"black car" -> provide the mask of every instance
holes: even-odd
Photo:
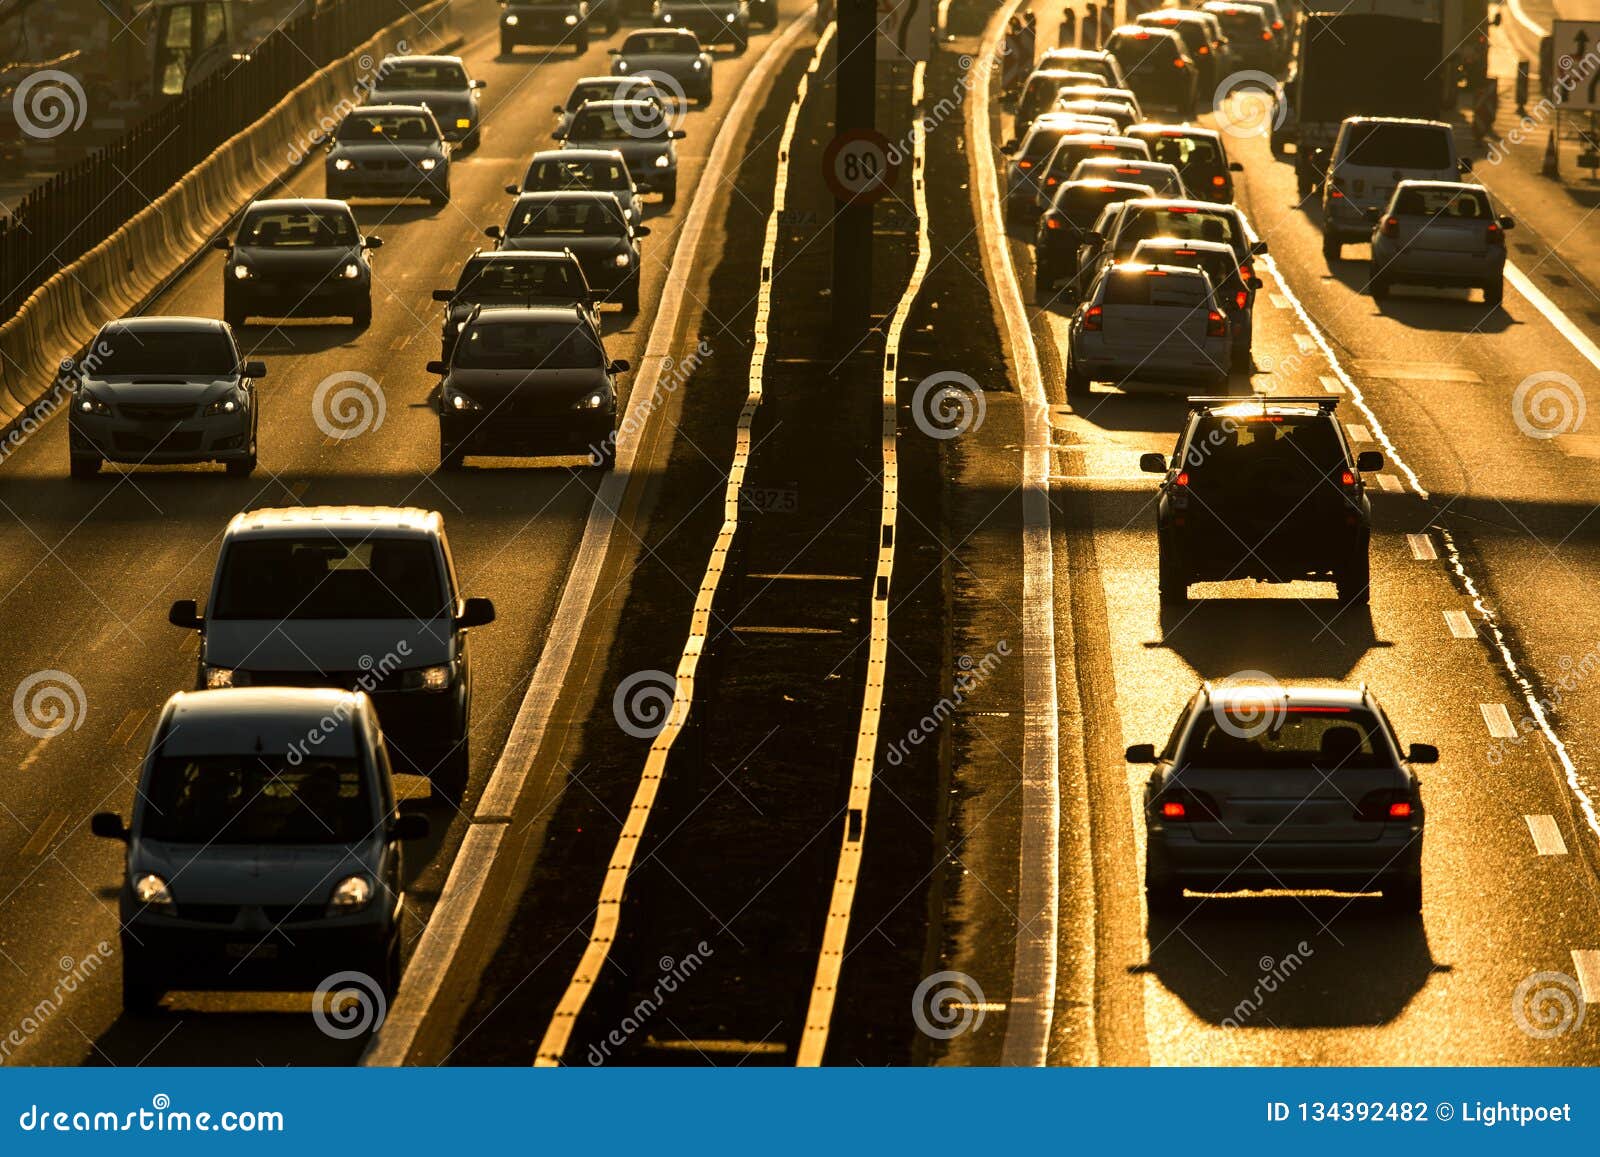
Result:
[[[1222,136],[1217,130],[1187,125],[1180,126],[1147,123],[1131,126],[1124,135],[1146,142],[1153,160],[1174,165],[1179,171],[1192,197],[1226,204],[1234,201],[1233,173],[1243,171],[1243,164],[1229,160]]]
[[[1067,181],[1057,186],[1051,205],[1040,217],[1035,234],[1035,302],[1043,302],[1049,299],[1059,281],[1069,280],[1068,298],[1075,301],[1080,293],[1078,258],[1085,232],[1091,230],[1102,210],[1110,203],[1155,195],[1150,186],[1127,182],[1096,180]]]
[[[439,398],[441,466],[458,470],[468,454],[525,457],[559,454],[587,454],[595,464],[609,470],[615,462],[617,403],[616,377],[630,368],[626,361],[608,359],[592,316],[581,307],[477,308],[470,315],[448,363],[430,362],[428,370],[442,376]]]
[[[747,48],[750,25],[750,10],[745,0],[656,0],[653,10],[653,23],[660,27],[688,29],[696,34],[701,45],[709,49],[720,43],[730,43],[736,53],[742,53]]]
[[[1355,454],[1335,414],[1338,398],[1258,396],[1249,400],[1225,397],[1195,397],[1171,461],[1155,452],[1141,456],[1141,470],[1162,474],[1157,513],[1159,588],[1162,603],[1185,603],[1190,583],[1242,579],[1281,583],[1305,579],[1336,582],[1340,602],[1362,606],[1368,602],[1371,509],[1361,474],[1383,468],[1383,455],[1372,450]]]
[[[1214,38],[1214,18],[1202,12],[1163,8],[1137,15],[1134,19],[1140,26],[1165,28],[1176,31],[1182,38],[1189,55],[1195,62],[1198,72],[1198,82],[1206,91],[1214,88],[1220,78],[1219,71],[1222,42]]]
[[[518,46],[530,45],[563,46],[572,44],[576,55],[581,56],[588,51],[592,11],[586,0],[502,0],[500,20],[500,54],[506,56],[513,54]],[[613,23],[611,31],[616,29],[615,8],[610,8]]]
[[[452,150],[430,108],[419,105],[368,105],[349,113],[330,140],[325,161],[325,190],[328,197],[342,200],[357,197],[404,199],[424,198],[437,207],[449,203]]]
[[[341,201],[321,199],[257,200],[246,209],[233,243],[222,237],[214,245],[225,253],[223,306],[225,320],[236,329],[250,316],[283,317],[350,317],[358,328],[371,323],[372,299],[371,252],[383,244],[379,237],[362,235],[350,205]]]
[[[448,363],[458,338],[474,309],[479,306],[575,306],[591,312],[595,298],[575,256],[569,251],[504,252],[478,250],[466,261],[454,288],[434,290],[433,299],[446,305],[441,334],[441,359]]]
[[[1116,27],[1105,46],[1117,59],[1125,76],[1128,87],[1134,91],[1145,109],[1160,108],[1172,110],[1182,120],[1194,115],[1199,88],[1198,70],[1177,30],[1134,24]]]
[[[475,149],[481,140],[479,93],[487,86],[484,80],[470,78],[460,56],[389,56],[380,63],[377,85],[367,96],[366,104],[424,105],[433,113],[446,139],[468,150]]]
[[[628,312],[638,311],[641,255],[639,239],[649,234],[649,227],[635,227],[626,220],[617,198],[611,193],[572,191],[524,194],[518,198],[504,227],[490,226],[484,233],[497,242],[499,251],[569,251],[578,259],[589,285]]]

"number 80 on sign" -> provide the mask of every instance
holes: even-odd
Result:
[[[884,196],[894,184],[898,174],[898,165],[891,159],[889,142],[881,133],[871,130],[854,130],[837,135],[825,149],[822,160],[824,178],[839,201],[871,204]]]

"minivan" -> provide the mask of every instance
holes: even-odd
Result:
[[[1354,116],[1342,122],[1332,150],[1323,189],[1323,256],[1329,263],[1341,259],[1344,244],[1370,239],[1372,214],[1386,206],[1400,180],[1456,181],[1471,168],[1458,154],[1452,125],[1441,121],[1404,118]]]

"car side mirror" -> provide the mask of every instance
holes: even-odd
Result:
[[[568,135],[566,128],[558,128],[551,133],[552,138],[559,141],[565,140]]]
[[[1157,453],[1145,453],[1140,456],[1139,464],[1142,472],[1156,474],[1165,474],[1167,470],[1167,463],[1164,455]]]
[[[517,196],[521,194],[522,190],[521,186],[516,184],[509,184],[503,187],[505,193],[512,196]]]
[[[647,226],[638,226],[633,231],[633,235],[636,237],[643,237],[651,235],[651,228]]]
[[[492,225],[484,230],[484,235],[492,239],[498,240],[502,238],[503,234],[501,227],[496,225]]]
[[[447,289],[435,289],[432,293],[432,301],[443,303],[448,303],[453,300],[453,290]]]
[[[440,376],[445,376],[448,370],[447,364],[442,361],[434,360],[428,362],[425,367],[427,373]]]
[[[199,613],[197,601],[190,599],[175,601],[170,607],[168,617],[169,623],[180,628],[198,630],[203,628],[204,620]]]
[[[1384,457],[1381,452],[1369,450],[1358,452],[1356,464],[1358,472],[1367,473],[1381,470],[1384,465]]]
[[[424,839],[430,834],[431,826],[427,816],[413,813],[408,813],[397,816],[389,827],[388,835],[391,840],[403,842]]]
[[[212,248],[226,253],[231,252],[233,246],[226,236],[215,238],[212,244]]]
[[[382,248],[384,242],[382,237],[378,236],[368,236],[364,242],[364,247],[369,250],[376,250]]]
[[[1229,164],[1229,170],[1233,172],[1244,172],[1244,167],[1241,162],[1234,161]]]
[[[1001,145],[999,151],[1004,155],[1009,156],[1014,155],[1019,146],[1019,142],[1014,138]]]
[[[687,131],[681,129],[671,130],[670,137],[674,140],[683,140],[687,138]]]
[[[1249,287],[1253,290],[1261,290],[1264,286],[1264,280],[1258,276],[1252,276],[1249,280]]]
[[[495,609],[491,600],[486,598],[468,598],[463,601],[461,612],[456,618],[455,625],[457,629],[465,629],[487,625],[495,621]]]
[[[1430,764],[1437,763],[1439,758],[1439,749],[1434,744],[1412,743],[1409,748],[1407,754],[1407,762],[1419,764]]]
[[[130,839],[130,834],[120,814],[109,812],[101,812],[92,815],[90,825],[91,833],[97,837],[115,840],[126,843]]]
[[[1499,217],[1497,222],[1503,231],[1509,231],[1515,228],[1515,221],[1510,215],[1503,215]]]
[[[470,87],[474,90],[481,91],[487,89],[487,82],[482,79],[475,79],[470,82]]]
[[[1127,763],[1144,764],[1157,762],[1157,755],[1153,743],[1141,743],[1128,746],[1125,752],[1125,759]]]
[[[267,375],[267,368],[265,362],[260,360],[251,360],[244,363],[243,370],[243,376],[255,380],[264,379]]]
[[[1250,253],[1253,255],[1265,255],[1268,251],[1268,243],[1263,240],[1259,240],[1252,243],[1250,247]]]
[[[626,373],[630,368],[631,363],[625,359],[613,359],[608,363],[607,370],[608,374],[616,375]]]

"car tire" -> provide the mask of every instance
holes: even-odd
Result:
[[[580,57],[588,52],[589,46],[589,40],[587,28],[583,27],[577,34],[575,38],[575,55]]]
[[[151,980],[144,971],[125,956],[123,963],[121,982],[123,1011],[128,1015],[148,1015],[156,1009],[165,991],[164,987]]]
[[[1423,887],[1421,875],[1401,877],[1384,882],[1382,888],[1382,901],[1385,908],[1397,915],[1410,916],[1420,913],[1423,907]]]
[[[100,471],[102,460],[99,456],[77,455],[70,455],[70,477],[75,478],[86,478],[95,476]]]
[[[257,467],[258,459],[255,445],[252,443],[249,455],[239,459],[229,460],[225,465],[226,474],[230,477],[245,478],[249,477]]]
[[[675,177],[671,182],[663,186],[662,191],[662,206],[669,207],[675,204],[677,193],[677,185]]]
[[[1502,279],[1484,287],[1484,296],[1485,304],[1492,307],[1498,307],[1503,303],[1504,285]]]
[[[1069,351],[1065,374],[1065,386],[1068,397],[1081,396],[1089,393],[1091,388],[1091,381],[1087,375],[1077,370]]]
[[[1336,574],[1336,588],[1340,602],[1352,606],[1367,606],[1370,601],[1370,559],[1367,551],[1364,547],[1347,567]]]
[[[604,472],[608,472],[614,469],[616,462],[616,452],[617,434],[613,430],[608,439],[601,445],[595,448],[590,456],[590,464]]]
[[[372,306],[371,299],[369,296],[364,302],[358,305],[351,315],[354,327],[364,329],[370,327],[372,320]]]
[[[516,44],[514,40],[503,33],[500,38],[500,56],[510,56],[514,54]]]
[[[435,208],[442,208],[448,206],[451,199],[451,195],[448,189],[439,193],[431,194],[428,199],[430,205]]]
[[[1324,233],[1322,243],[1322,254],[1325,260],[1330,266],[1338,262],[1342,259],[1343,244],[1331,235]]]
[[[637,276],[622,287],[618,300],[623,312],[631,314],[637,314],[640,308],[640,290],[638,277]]]
[[[470,780],[470,757],[467,740],[462,737],[429,776],[433,798],[452,804],[459,804],[465,796]]]
[[[244,328],[248,314],[243,310],[224,301],[224,320],[229,327],[236,330]]]
[[[1189,580],[1172,548],[1168,547],[1158,535],[1158,599],[1163,605],[1180,606],[1187,604]]]
[[[441,440],[440,455],[440,465],[442,470],[452,472],[461,470],[464,466],[465,452],[458,446]]]

